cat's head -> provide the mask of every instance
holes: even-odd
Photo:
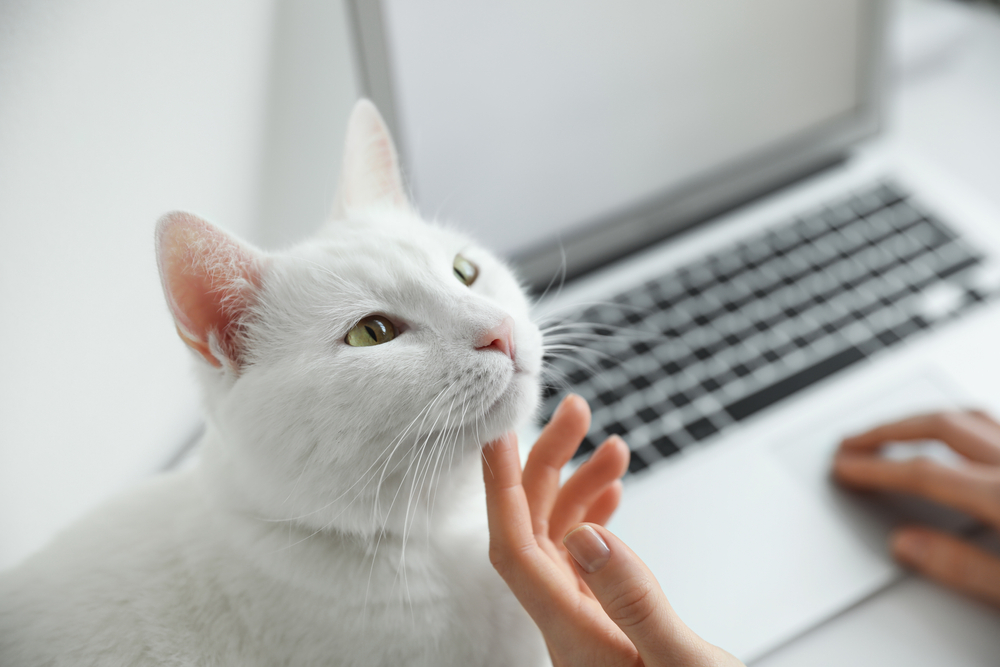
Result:
[[[191,214],[173,213],[162,218],[157,229],[158,260],[166,297],[182,340],[196,353],[205,389],[209,434],[204,455],[207,468],[235,502],[262,516],[364,534],[399,529],[434,488],[447,487],[448,476],[464,462],[476,464],[480,446],[529,418],[537,405],[542,351],[540,331],[529,319],[528,302],[511,271],[491,253],[460,233],[423,221],[405,195],[391,138],[375,107],[365,100],[356,105],[349,124],[342,174],[332,218],[316,236],[284,252],[264,253]]]

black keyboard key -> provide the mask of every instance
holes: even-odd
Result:
[[[979,263],[979,258],[975,257],[967,257],[961,261],[939,270],[936,275],[937,275],[939,279],[944,280],[952,276],[961,272],[966,269]]]
[[[650,423],[659,419],[661,415],[661,413],[651,407],[645,407],[636,414],[645,423]]]
[[[893,329],[893,333],[901,340],[905,339],[920,329],[918,325],[913,319],[909,319],[898,325]]]
[[[640,341],[635,343],[631,346],[633,351],[637,355],[641,355],[647,352],[652,349],[652,345],[645,341]]]
[[[672,438],[666,434],[653,440],[651,444],[664,458],[678,452],[679,448]]]
[[[890,346],[902,339],[892,330],[885,330],[876,334],[875,338],[876,338],[886,347]]]
[[[851,347],[832,356],[822,360],[778,382],[736,401],[725,407],[725,411],[736,421],[740,421],[801,390],[865,358],[864,354],[857,347]]]
[[[711,357],[713,352],[707,347],[699,347],[692,351],[692,353],[698,360],[703,361]]]
[[[702,440],[716,433],[719,430],[706,418],[701,418],[686,425],[685,428],[692,438],[698,441]]]
[[[644,376],[640,375],[631,379],[631,385],[638,390],[644,389],[650,386],[650,381]]]
[[[662,370],[669,375],[675,375],[681,372],[682,368],[679,364],[671,360],[662,366]]]
[[[603,392],[596,397],[596,400],[600,403],[604,405],[611,405],[620,399],[620,394],[613,390],[609,390]]]
[[[676,407],[682,407],[687,404],[690,403],[691,399],[688,395],[683,392],[678,392],[670,396],[668,400]]]
[[[596,448],[589,436],[584,438],[577,450],[573,458],[577,458],[589,455]]]
[[[707,394],[713,392],[718,389],[721,385],[719,381],[715,378],[709,378],[700,384],[702,388]]]
[[[628,430],[621,422],[616,421],[608,424],[604,427],[604,431],[609,435],[616,435],[623,436],[627,434]]]
[[[636,473],[648,467],[648,465],[634,450],[631,454],[630,461],[628,467],[629,473]]]

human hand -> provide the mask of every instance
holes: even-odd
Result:
[[[844,484],[858,489],[902,492],[922,496],[965,512],[1000,530],[1000,424],[982,412],[951,412],[917,416],[881,426],[843,441],[834,463],[834,476]],[[944,584],[1000,606],[1000,559],[950,534],[924,527],[904,527],[894,532],[890,539],[893,555],[904,564]],[[903,462],[884,459],[878,455],[879,448],[887,442],[926,440],[931,439],[943,442],[966,459],[960,467],[949,467],[925,458],[918,458]]]
[[[602,526],[616,509],[622,491],[620,478],[628,466],[629,450],[621,439],[613,435],[560,487],[560,471],[576,450],[589,428],[590,412],[584,399],[571,395],[564,400],[533,447],[522,474],[515,435],[510,434],[485,447],[483,468],[489,519],[491,562],[542,631],[555,666],[617,665],[702,667],[741,664],[733,656],[701,639],[679,619],[646,565],[622,542]]]

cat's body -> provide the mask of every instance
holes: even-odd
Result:
[[[214,505],[198,469],[162,477],[117,500],[69,530],[17,572],[19,586],[3,586],[3,606],[17,615],[2,622],[5,636],[0,642],[3,665],[260,665],[537,665],[539,640],[526,633],[531,623],[490,567],[485,542],[472,531],[454,530],[408,541],[403,571],[397,572],[402,541],[394,535],[383,539],[374,558],[370,546],[338,534],[314,535],[275,524],[264,528],[254,520],[237,521]]]
[[[517,282],[499,261],[458,234],[422,222],[405,201],[389,136],[371,104],[359,103],[351,122],[335,220],[314,239],[283,253],[263,254],[188,214],[172,214],[158,228],[158,253],[166,294],[182,339],[204,359],[198,370],[204,388],[207,429],[197,467],[158,478],[113,501],[60,535],[45,550],[0,577],[0,665],[532,665],[544,660],[544,646],[537,629],[490,566],[478,448],[531,415],[537,400],[542,341]],[[372,337],[357,347],[356,330]]]

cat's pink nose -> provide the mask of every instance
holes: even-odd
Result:
[[[476,349],[481,350],[497,349],[507,355],[513,361],[515,358],[515,348],[513,334],[514,323],[512,318],[508,316],[501,322],[484,333],[476,340],[475,345]]]

